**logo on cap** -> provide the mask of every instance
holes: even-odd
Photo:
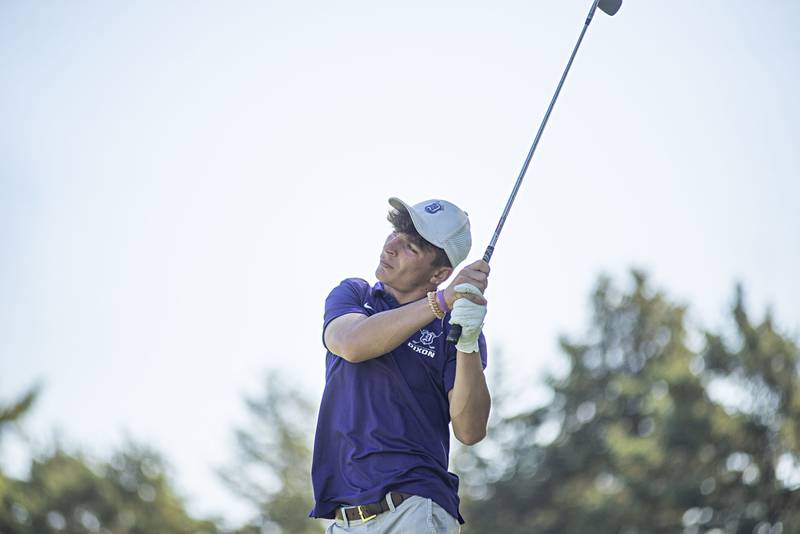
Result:
[[[431,214],[434,214],[444,209],[444,207],[438,202],[434,202],[425,206],[425,211]]]

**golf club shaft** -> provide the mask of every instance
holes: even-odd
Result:
[[[489,245],[487,247],[483,259],[488,263],[492,256],[498,239],[532,158],[554,106],[577,52],[596,10],[599,0],[594,0],[579,37],[546,112],[511,193]],[[448,334],[447,341],[454,344],[458,342],[462,330],[461,325],[453,324]]]

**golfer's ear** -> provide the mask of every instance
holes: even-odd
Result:
[[[449,267],[439,267],[433,274],[431,278],[431,282],[437,286],[449,278],[453,271],[453,268]]]

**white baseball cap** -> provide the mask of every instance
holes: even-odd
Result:
[[[390,197],[389,202],[392,207],[401,212],[408,212],[416,230],[427,241],[444,250],[451,264],[454,268],[468,256],[472,244],[469,219],[467,213],[448,201],[437,199],[428,200],[411,206],[396,197]]]

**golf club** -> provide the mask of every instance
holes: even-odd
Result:
[[[580,35],[565,69],[528,154],[492,238],[483,257],[483,261],[489,262],[494,251],[495,246],[510,210],[547,122],[579,47],[597,8],[610,16],[615,15],[621,6],[622,0],[594,0]],[[460,324],[452,325],[447,338],[447,342],[454,344],[458,342],[462,329]]]

